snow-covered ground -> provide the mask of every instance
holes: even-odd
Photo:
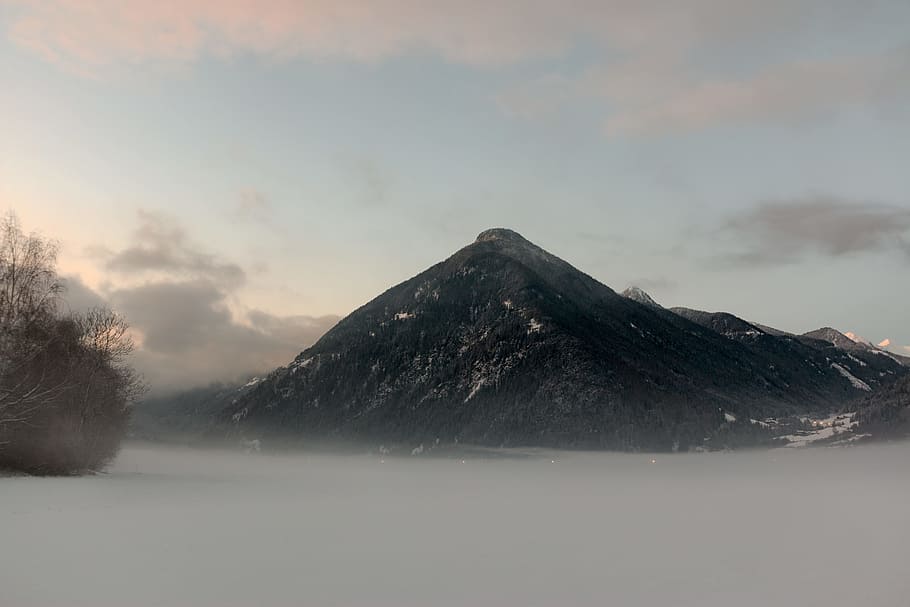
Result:
[[[791,448],[797,448],[804,447],[842,435],[843,441],[850,442],[869,435],[864,434],[860,435],[850,433],[859,424],[855,419],[856,413],[838,413],[825,418],[816,419],[804,418],[803,421],[812,427],[793,434],[782,436],[781,440],[785,441],[784,447]]]
[[[456,459],[374,456],[279,456],[134,446],[126,449],[108,474],[85,478],[0,478],[0,605],[13,607],[48,606],[233,606],[583,605],[741,607],[774,605],[905,606],[910,595],[910,536],[908,467],[910,444],[845,448],[672,455],[534,452],[527,458]]]

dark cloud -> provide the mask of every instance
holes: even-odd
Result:
[[[83,282],[79,276],[70,275],[62,277],[60,281],[64,288],[64,292],[62,296],[64,310],[76,314],[83,313],[93,308],[106,306],[109,304],[102,295],[92,289]]]
[[[237,304],[238,290],[247,276],[239,265],[223,260],[194,244],[180,225],[170,218],[156,213],[140,212],[140,225],[134,233],[134,242],[121,251],[97,250],[107,269],[131,277],[129,285],[111,289],[102,294],[93,291],[77,277],[67,277],[67,303],[74,313],[96,305],[106,305],[123,314],[135,332],[139,348],[134,356],[134,364],[147,378],[153,392],[160,393],[209,384],[215,381],[233,381],[286,364],[297,354],[315,341],[338,321],[338,316],[277,316],[261,310],[247,311]],[[251,202],[250,212],[258,208],[258,203]]]
[[[156,392],[165,392],[218,381],[232,381],[288,363],[295,355],[314,342],[338,321],[338,317],[278,316],[255,310],[238,319],[228,310],[226,293],[213,284],[202,281],[186,282],[156,282],[133,288],[114,291],[110,296],[112,306],[124,314],[140,335],[141,347],[135,359]]]
[[[140,274],[155,273],[194,279],[204,279],[227,288],[234,288],[243,284],[246,278],[244,270],[236,264],[225,262],[210,254],[203,252],[189,240],[184,230],[171,218],[162,214],[139,210],[140,225],[133,233],[134,243],[125,249],[107,256],[105,267],[113,272],[133,276]]]
[[[278,316],[259,310],[252,310],[247,315],[248,320],[253,328],[281,342],[289,348],[299,350],[299,344],[312,344],[339,320],[339,316],[329,315],[316,317],[303,315],[283,316]]]
[[[759,265],[792,263],[810,254],[836,257],[865,252],[899,252],[910,255],[910,208],[873,203],[854,202],[831,197],[818,196],[794,200],[766,202],[729,219],[720,230],[720,236],[735,241],[737,249],[727,260],[742,265]]]
[[[127,316],[132,325],[143,333],[143,346],[146,350],[175,355],[184,353],[193,349],[194,345],[222,338],[224,327],[232,325],[231,315],[225,304],[226,294],[210,283],[203,281],[189,282],[156,282],[133,288],[117,290],[110,294],[110,303]]]

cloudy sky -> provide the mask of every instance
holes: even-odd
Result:
[[[157,388],[228,378],[287,360],[338,319],[388,287],[440,260],[490,226],[509,226],[618,290],[637,283],[664,304],[726,311],[795,332],[831,325],[878,342],[889,337],[896,352],[910,342],[910,26],[910,4],[904,0],[473,1],[343,0],[0,0],[0,207],[17,211],[26,227],[61,241],[61,271],[68,276],[74,306],[103,299],[126,314],[142,338],[141,364]]]

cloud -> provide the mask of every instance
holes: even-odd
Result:
[[[671,57],[707,43],[738,44],[751,40],[764,40],[773,32],[776,43],[790,35],[802,36],[807,27],[837,27],[856,32],[858,16],[874,21],[878,9],[894,5],[886,0],[871,0],[859,8],[844,0],[690,0],[670,3],[629,0],[498,1],[470,0],[454,3],[447,0],[189,0],[96,0],[90,3],[71,0],[0,0],[9,6],[9,35],[15,42],[57,62],[76,62],[89,67],[153,61],[192,61],[204,56],[226,56],[249,53],[279,58],[298,56],[376,61],[410,52],[432,52],[459,64],[492,66],[553,56],[592,43],[600,52]],[[818,10],[823,10],[831,17],[819,20]]]
[[[144,349],[170,354],[179,354],[193,349],[194,344],[199,344],[210,339],[219,333],[218,329],[231,324],[231,313],[224,303],[225,293],[212,284],[204,281],[187,282],[155,282],[133,288],[116,290],[109,295],[111,304],[118,310],[127,315],[130,321],[143,335],[142,344]]]
[[[256,309],[237,319],[229,309],[226,299],[227,294],[212,284],[204,281],[158,282],[112,292],[109,297],[111,305],[126,316],[138,334],[141,347],[136,356],[136,364],[147,376],[153,390],[163,392],[206,384],[216,381],[232,381],[256,373],[265,372],[286,363],[302,350],[313,343],[339,319],[333,316],[316,317],[302,316],[279,317]]]
[[[510,116],[527,119],[537,119],[587,103],[599,104],[604,117],[604,130],[610,136],[629,136],[678,134],[732,125],[777,125],[786,127],[825,120],[855,108],[890,110],[899,110],[910,97],[910,47],[900,47],[889,52],[859,57],[852,56],[812,61],[791,60],[752,71],[717,76],[674,58],[644,55],[640,57],[593,67],[575,75],[549,74],[506,87],[495,97],[499,107]]]
[[[885,339],[876,345],[881,348],[886,348],[890,346],[892,341],[888,338]]]
[[[579,72],[532,73],[526,81],[503,82],[495,101],[510,115],[531,119],[562,110],[580,100],[598,103],[607,134],[630,135],[678,133],[734,123],[785,123],[833,114],[849,107],[906,100],[909,58],[906,48],[879,56],[819,59],[812,55],[835,41],[880,36],[881,26],[910,19],[907,3],[879,0],[858,3],[851,0],[691,0],[670,3],[629,0],[498,1],[400,0],[105,0],[0,0],[8,6],[8,36],[19,46],[79,72],[95,74],[122,67],[191,63],[206,57],[224,58],[250,54],[278,61],[302,56],[309,59],[375,62],[414,53],[434,55],[455,64],[487,68],[533,62],[552,67],[552,59],[583,55],[589,66]]]
[[[140,210],[138,213],[140,224],[133,234],[134,244],[119,252],[107,254],[105,266],[109,271],[131,276],[155,274],[207,280],[227,288],[234,288],[243,284],[247,278],[244,270],[236,264],[222,261],[215,256],[202,251],[189,240],[185,232],[174,219],[159,213]]]
[[[747,77],[711,80],[684,84],[639,106],[623,106],[605,122],[609,134],[646,134],[691,131],[726,125],[763,124],[779,124],[787,126],[825,118],[855,107],[871,107],[885,105],[910,97],[910,49],[905,48],[883,55],[822,62],[803,62],[778,65]]]
[[[93,308],[106,306],[109,304],[102,295],[92,289],[82,281],[81,277],[74,275],[69,275],[61,278],[61,283],[64,287],[64,291],[62,297],[64,303],[63,310],[76,314],[83,313]]]
[[[299,348],[299,344],[310,344],[314,342],[338,321],[339,317],[331,315],[316,317],[303,315],[277,316],[261,310],[254,309],[249,312],[247,316],[252,327],[264,334],[272,336],[283,343],[289,348]]]
[[[396,0],[160,0],[156,2],[109,0],[87,3],[64,0],[9,0],[15,9],[10,35],[18,43],[54,61],[96,68],[119,62],[138,63],[156,60],[191,61],[206,55],[224,56],[242,52],[275,57],[302,56],[373,61],[415,50],[431,50],[454,62],[470,64],[498,64],[532,56],[550,54],[567,46],[575,35],[590,29],[583,21],[570,18],[558,6],[541,3],[529,7],[516,0],[494,3],[474,1],[458,4],[440,1],[414,2]],[[573,2],[581,6],[590,2]]]
[[[339,320],[336,316],[278,316],[262,310],[245,308],[238,303],[246,274],[240,266],[210,253],[195,244],[182,227],[170,216],[142,211],[138,214],[139,224],[133,235],[133,242],[120,251],[96,250],[104,265],[109,271],[129,276],[130,280],[116,287],[106,286],[102,292],[91,289],[77,276],[66,276],[66,301],[70,311],[79,312],[94,306],[105,305],[125,315],[139,346],[133,358],[137,369],[145,375],[153,391],[160,393],[209,384],[215,381],[233,381],[270,370],[287,362],[315,341]]]
[[[728,259],[743,265],[777,264],[794,262],[809,254],[837,257],[866,252],[900,252],[910,256],[910,208],[867,202],[848,201],[832,197],[818,196],[792,200],[766,202],[730,218],[716,236],[729,238],[741,248]]]

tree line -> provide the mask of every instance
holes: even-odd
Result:
[[[25,234],[15,214],[8,214],[0,224],[0,468],[36,474],[72,474],[101,469],[113,459],[126,432],[132,404],[145,388],[142,380],[127,361],[134,347],[127,324],[123,317],[101,306],[80,314],[69,311],[64,300],[64,288],[57,273],[57,246],[36,234]]]

